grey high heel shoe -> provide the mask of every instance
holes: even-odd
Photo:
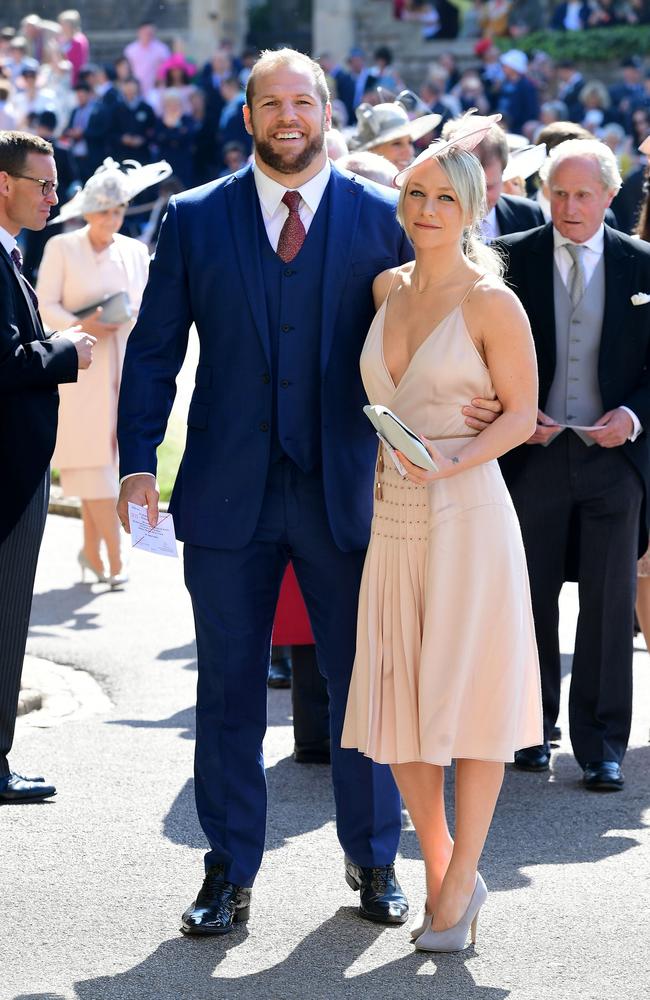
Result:
[[[103,571],[99,572],[94,568],[85,555],[83,548],[78,554],[78,561],[81,571],[81,582],[85,584],[86,578],[86,573],[88,572],[96,577],[97,582],[104,583],[108,581]]]
[[[414,942],[421,934],[425,932],[430,925],[432,920],[433,914],[426,910],[426,900],[417,913],[413,922],[409,930],[411,939]]]
[[[463,951],[466,946],[468,931],[471,931],[471,942],[475,944],[478,916],[481,907],[487,898],[488,892],[481,875],[477,872],[476,884],[465,913],[455,925],[443,931],[434,931],[431,927],[418,937],[415,943],[416,950],[432,952],[456,952]]]

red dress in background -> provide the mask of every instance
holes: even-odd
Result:
[[[276,646],[295,645],[312,645],[314,640],[307,611],[292,564],[289,563],[282,583],[276,612],[272,644]]]

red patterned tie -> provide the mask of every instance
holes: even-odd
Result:
[[[287,191],[281,200],[289,208],[289,214],[283,225],[279,238],[277,249],[278,256],[286,263],[292,261],[302,248],[306,235],[306,231],[298,213],[298,207],[302,199],[299,191]]]

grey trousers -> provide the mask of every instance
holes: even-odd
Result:
[[[10,534],[0,545],[0,778],[8,775],[10,770],[7,758],[13,741],[22,669],[28,631],[37,562],[48,508],[50,476],[49,470]]]

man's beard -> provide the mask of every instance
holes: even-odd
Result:
[[[277,152],[269,142],[255,138],[255,150],[261,161],[269,167],[278,172],[288,175],[302,173],[322,151],[324,147],[324,127],[320,133],[308,142],[304,149],[298,154]]]

